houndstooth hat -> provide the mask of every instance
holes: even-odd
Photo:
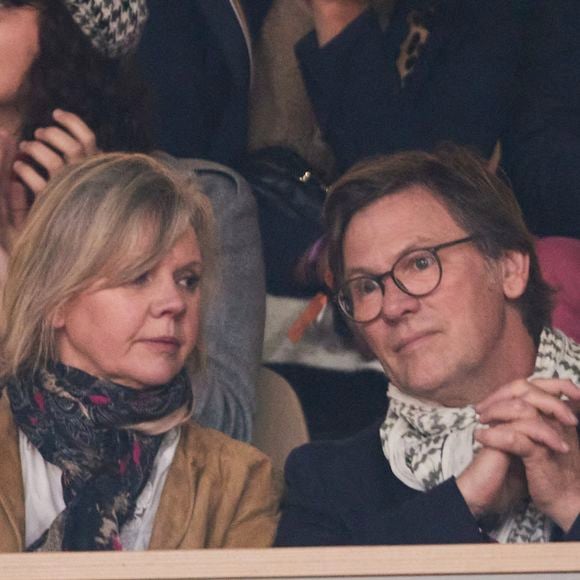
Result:
[[[146,0],[62,0],[81,30],[88,38],[95,49],[102,54],[111,58],[117,58],[126,54],[135,49],[138,43],[148,15]]]

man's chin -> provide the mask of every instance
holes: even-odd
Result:
[[[439,399],[438,395],[439,389],[437,386],[429,384],[413,384],[409,385],[405,385],[404,387],[399,387],[399,390],[404,393],[415,398],[435,403],[439,403]]]
[[[429,369],[418,373],[419,369],[415,368],[413,373],[400,374],[390,379],[392,383],[398,387],[400,391],[407,395],[420,399],[440,404],[444,404],[445,396],[445,382],[444,377],[438,377]]]

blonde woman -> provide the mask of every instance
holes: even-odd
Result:
[[[1,0],[0,5],[0,286],[7,277],[6,267],[14,243],[25,223],[32,202],[65,165],[78,162],[98,151],[150,152],[148,99],[134,62],[134,54],[147,18],[148,9],[146,0]],[[210,198],[216,219],[222,259],[220,309],[203,312],[210,320],[205,333],[208,356],[207,373],[195,386],[196,398],[195,419],[241,440],[250,440],[254,407],[254,386],[260,364],[264,314],[264,289],[261,247],[253,195],[246,184],[229,169],[202,160],[175,160],[165,156],[163,160],[179,171],[196,177],[202,190]]]
[[[186,548],[264,546],[270,545],[276,524],[278,500],[268,460],[253,448],[189,421],[195,403],[190,382],[204,361],[200,312],[206,303],[215,263],[212,245],[213,224],[208,202],[192,185],[180,181],[158,162],[140,154],[105,154],[68,169],[52,181],[46,193],[36,205],[15,248],[4,293],[4,319],[2,341],[2,396],[0,400],[0,436],[4,446],[0,461],[0,551],[36,551]]]

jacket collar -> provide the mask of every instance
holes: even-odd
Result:
[[[196,459],[197,455],[190,450],[188,443],[189,439],[183,431],[193,426],[189,424],[182,426],[182,434],[169,472],[163,490],[154,524],[150,541],[149,549],[177,549],[181,547],[185,536],[190,527],[193,516],[195,495],[194,482],[203,465],[198,464]]]
[[[24,491],[18,441],[18,431],[13,421],[7,394],[3,392],[0,396],[0,441],[2,441],[2,452],[0,456],[0,551],[24,551],[24,530],[25,524]]]
[[[229,67],[233,82],[243,94],[247,95],[250,85],[251,73],[251,41],[247,24],[243,11],[239,2],[226,1],[218,2],[214,0],[197,0],[196,5],[205,17],[207,25],[215,34],[216,38],[220,44]]]

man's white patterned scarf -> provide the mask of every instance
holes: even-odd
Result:
[[[386,418],[380,428],[380,436],[384,453],[395,476],[410,488],[422,491],[428,490],[453,476],[458,476],[471,462],[479,446],[474,440],[474,432],[480,425],[473,407],[455,408],[445,407],[418,400],[401,392],[397,387],[391,384],[387,393],[390,401]],[[554,378],[569,379],[580,388],[580,346],[559,331],[544,327],[540,340],[533,378]],[[537,509],[529,500],[514,507],[509,513],[504,514],[489,535],[501,543],[544,542],[549,541],[552,529],[552,521]]]

